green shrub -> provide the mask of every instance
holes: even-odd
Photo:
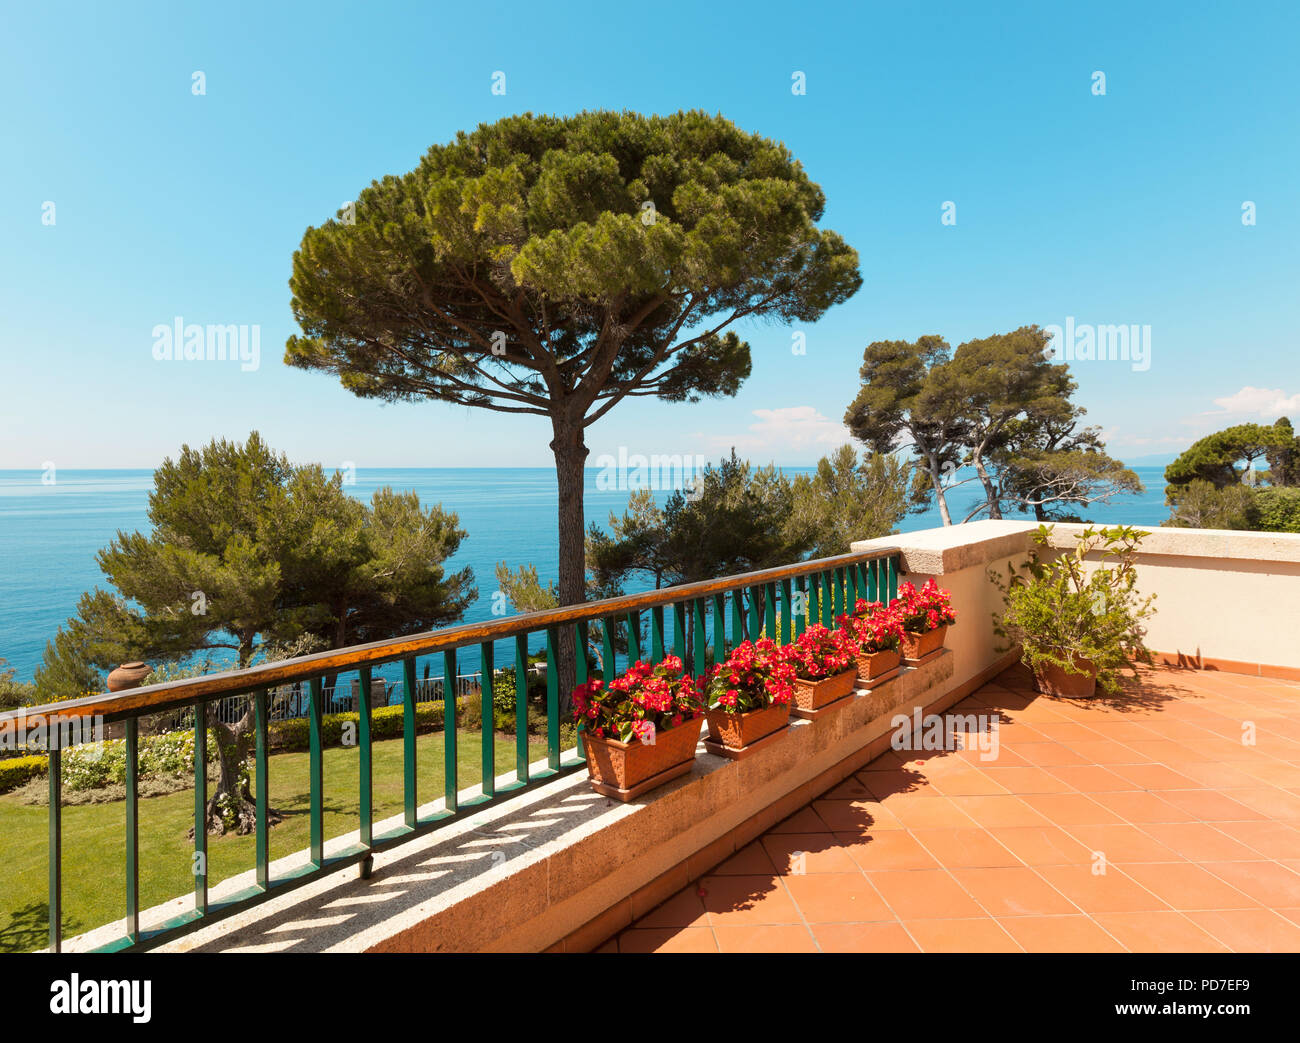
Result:
[[[310,745],[310,724],[306,717],[268,723],[268,744],[273,749],[292,751],[307,750]],[[373,709],[371,716],[371,735],[374,740],[401,737],[404,728],[403,707],[398,705]],[[359,714],[355,712],[322,715],[322,746],[327,747],[341,745],[344,725],[350,722],[354,736],[359,734]],[[443,703],[416,703],[416,733],[442,730],[444,717]],[[464,715],[466,700],[457,701],[458,714]]]
[[[1259,530],[1296,533],[1300,533],[1300,488],[1278,487],[1259,488],[1255,493],[1252,528]]]
[[[1073,549],[1045,562],[1037,549],[1031,550],[1026,566],[1019,570],[1010,564],[1006,583],[997,572],[990,570],[991,579],[1003,594],[1006,610],[999,616],[995,614],[995,633],[1021,645],[1023,662],[1037,673],[1040,666],[1055,665],[1070,674],[1087,673],[1075,663],[1081,658],[1096,668],[1098,686],[1109,693],[1118,689],[1118,669],[1135,658],[1150,658],[1143,643],[1144,621],[1153,614],[1153,596],[1142,598],[1136,591],[1137,548],[1146,533],[1128,526],[1082,530]],[[1050,549],[1051,527],[1041,525],[1033,537],[1037,545]],[[1090,552],[1100,556],[1097,567],[1089,570],[1083,566]]]
[[[45,756],[26,756],[0,760],[0,793],[5,793],[22,785],[31,779],[47,774],[49,759]]]
[[[113,784],[126,784],[126,740],[106,740],[74,746],[61,751],[61,770],[63,783],[69,790],[82,791]],[[194,734],[191,728],[140,738],[138,754],[138,778],[192,777],[194,770]],[[208,763],[214,763],[218,757],[216,732],[210,730],[207,735]]]

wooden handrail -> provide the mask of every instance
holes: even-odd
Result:
[[[64,719],[97,716],[114,719],[183,706],[205,699],[242,694],[260,689],[410,657],[541,630],[554,625],[588,619],[599,619],[637,610],[676,603],[738,588],[778,581],[896,555],[900,548],[889,547],[806,561],[743,574],[655,589],[651,591],[516,615],[499,621],[461,624],[409,636],[337,649],[220,673],[160,683],[116,693],[107,693],[0,713],[0,736],[49,721],[52,716]]]

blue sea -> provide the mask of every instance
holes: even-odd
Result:
[[[120,532],[148,531],[147,503],[152,484],[151,470],[58,470],[53,484],[44,484],[42,471],[0,471],[0,653],[21,681],[31,679],[48,640],[74,610],[82,592],[106,584],[95,555]],[[468,535],[447,568],[472,567],[481,594],[466,614],[466,622],[490,619],[497,562],[535,565],[542,580],[555,579],[557,568],[557,487],[553,470],[537,469],[360,469],[346,491],[365,501],[382,486],[415,491],[423,502],[456,512]],[[1090,508],[1086,516],[1099,523],[1157,526],[1169,513],[1163,501],[1163,467],[1136,467],[1147,492]],[[623,513],[629,493],[597,487],[597,469],[587,470],[585,518],[606,528],[610,511]],[[953,517],[960,519],[978,499],[973,484],[958,488],[949,496]],[[910,531],[941,525],[936,508],[906,517],[899,528]],[[460,672],[477,670],[477,662],[462,661]],[[789,475],[810,469],[784,468]],[[661,501],[671,493],[657,493]]]

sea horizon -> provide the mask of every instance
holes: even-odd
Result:
[[[71,615],[82,592],[108,585],[95,559],[119,532],[149,531],[147,509],[154,468],[59,468],[51,485],[41,483],[42,470],[0,469],[0,653],[19,681],[32,681],[47,642]],[[512,567],[534,564],[543,583],[556,578],[558,566],[557,493],[554,468],[538,467],[370,467],[357,469],[344,490],[363,501],[384,486],[417,492],[423,505],[437,504],[456,513],[467,534],[458,551],[443,564],[451,572],[469,565],[480,594],[463,616],[464,623],[490,620],[497,561]],[[1163,467],[1133,466],[1147,490],[1140,495],[1116,496],[1111,504],[1097,504],[1082,513],[1096,523],[1156,526],[1169,515],[1163,496]],[[588,466],[584,494],[585,523],[607,528],[610,512],[623,513],[630,490],[599,487],[600,468]],[[934,504],[902,518],[899,533],[940,526],[942,522]],[[948,494],[953,518],[962,519],[980,497],[973,482]],[[783,474],[811,473],[811,466],[779,466]],[[673,489],[654,489],[656,501],[662,503]],[[477,669],[477,661],[460,664],[465,674]],[[629,594],[649,587],[648,583],[627,585]]]

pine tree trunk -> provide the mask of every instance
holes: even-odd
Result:
[[[927,453],[928,465],[943,526],[953,525],[946,500],[946,494],[941,483],[941,473],[939,468],[937,455],[933,453]]]
[[[555,417],[553,424],[555,436],[550,444],[555,457],[558,486],[558,520],[559,554],[558,598],[560,605],[578,604],[586,600],[584,484],[584,468],[588,450],[584,443],[582,426]],[[570,704],[571,691],[575,683],[575,663],[576,653],[574,629],[570,624],[559,627],[558,673],[561,710],[565,711]],[[614,675],[614,664],[608,664],[606,671],[607,682]]]

